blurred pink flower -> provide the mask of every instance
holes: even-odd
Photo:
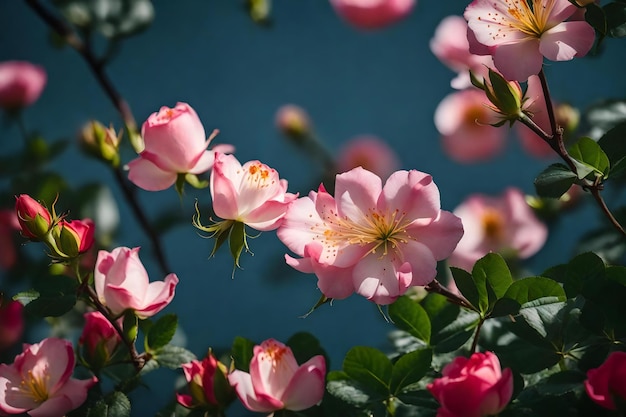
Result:
[[[327,193],[324,187],[292,203],[282,225],[277,232],[279,239],[293,252],[302,258],[296,259],[286,254],[287,263],[301,272],[317,274],[319,288],[326,297],[341,299],[355,292],[378,304],[390,304],[410,287],[427,285],[435,278],[437,261],[449,257],[463,233],[460,220],[450,212],[441,210],[439,192],[430,175],[415,170],[394,172],[383,186],[381,178],[369,171],[359,167],[336,176],[335,198]]]
[[[490,104],[484,92],[473,88],[452,93],[445,97],[438,106],[434,116],[435,126],[441,135],[442,145],[446,154],[455,161],[465,163],[471,163],[483,161],[493,157],[501,152],[505,146],[507,130],[489,125],[497,122],[496,113],[489,108]]]
[[[482,417],[498,415],[506,407],[513,393],[513,372],[508,368],[502,371],[500,363],[496,355],[490,352],[472,354],[470,358],[458,357],[442,369],[442,377],[435,380],[426,387],[441,405],[436,416],[443,417]]]
[[[20,225],[15,210],[5,209],[0,211],[0,268],[5,269],[9,269],[14,266],[17,260],[17,252],[14,239],[17,231],[21,230]]]
[[[215,214],[222,219],[241,222],[259,231],[268,231],[278,228],[284,216],[289,205],[298,196],[287,192],[287,181],[279,178],[278,172],[272,168],[258,161],[249,161],[242,166],[234,156],[216,153],[214,167],[210,180],[210,190]]]
[[[152,113],[142,127],[142,135],[145,147],[138,157],[128,164],[130,181],[139,187],[149,191],[160,191],[168,188],[175,183],[179,174],[199,174],[209,171],[213,165],[215,151],[231,152],[233,148],[228,145],[219,145],[210,150],[206,149],[217,133],[215,132],[207,140],[204,128],[197,114],[188,104],[178,102],[174,108],[162,107],[158,113]]]
[[[407,16],[412,10],[416,2],[415,0],[329,0],[338,15],[355,27],[361,29],[375,29],[384,27],[393,24]]]
[[[616,410],[615,399],[626,400],[626,352],[617,351],[611,353],[602,365],[597,368],[591,369],[587,372],[587,379],[584,383],[587,394],[594,402],[605,408],[612,410]]]
[[[436,28],[434,36],[430,42],[430,48],[434,55],[445,65],[458,74],[451,82],[451,86],[456,89],[464,89],[471,86],[471,83],[469,74],[470,70],[480,79],[487,77],[487,67],[494,67],[492,58],[488,55],[479,55],[471,53],[467,37],[468,31],[467,21],[462,16],[448,16],[442,20]]]
[[[275,120],[276,126],[284,135],[298,139],[303,137],[310,133],[311,127],[311,122],[308,113],[302,107],[292,104],[287,104],[280,107],[276,113]]]
[[[488,47],[496,67],[503,76],[509,80],[526,81],[528,77],[539,73],[542,67],[544,57],[554,61],[564,61],[586,55],[591,48],[595,39],[595,31],[587,22],[579,20],[573,21],[566,21],[577,11],[577,7],[568,0],[474,0],[466,9],[464,15],[475,38],[469,37],[472,52]]]
[[[33,417],[63,416],[70,411],[76,409],[86,400],[88,391],[97,381],[96,376],[86,380],[79,380],[71,377],[74,370],[75,362],[74,351],[70,342],[55,338],[47,338],[39,343],[31,345],[24,344],[24,351],[16,357],[13,364],[0,364],[0,412],[8,415],[26,413]]]
[[[398,157],[388,144],[374,136],[359,136],[352,139],[343,146],[337,158],[337,168],[338,172],[345,172],[359,166],[377,175],[382,178],[386,178],[399,168],[400,163]]]
[[[143,319],[155,315],[169,304],[174,297],[176,285],[179,281],[177,276],[173,273],[167,275],[163,281],[149,282],[148,274],[138,256],[139,248],[119,247],[110,252],[102,250],[98,253],[94,275],[95,290],[101,303],[108,307],[114,315],[119,315],[128,309],[132,309],[139,318]]]
[[[325,391],[325,384],[326,366],[324,357],[320,355],[315,356],[300,366],[289,347],[273,339],[269,339],[254,347],[253,356],[249,368],[249,373],[236,369],[228,375],[228,379],[245,407],[251,411],[267,413],[283,409],[297,411],[308,409],[321,401]]]
[[[40,66],[24,61],[7,61],[0,63],[0,107],[7,109],[16,109],[28,106],[36,101],[39,97],[45,86],[47,79],[46,71]]]
[[[496,252],[506,257],[511,257],[519,259],[526,259],[538,252],[544,244],[547,238],[548,232],[546,225],[539,221],[532,210],[526,202],[524,195],[521,191],[515,188],[507,188],[501,197],[492,197],[479,194],[473,194],[454,210],[454,214],[461,218],[465,230],[465,234],[448,260],[449,265],[471,271],[476,261],[491,252]]]
[[[0,352],[14,345],[21,339],[24,328],[23,306],[20,302],[13,300],[2,300],[0,293]]]

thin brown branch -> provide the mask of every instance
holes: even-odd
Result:
[[[474,310],[470,303],[464,298],[454,293],[443,286],[435,279],[432,282],[425,286],[426,291],[439,294],[445,297],[451,302],[465,308],[469,309]]]

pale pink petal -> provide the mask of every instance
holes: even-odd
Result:
[[[322,220],[316,210],[314,201],[309,197],[304,197],[296,200],[291,203],[284,218],[280,228],[276,232],[279,239],[293,252],[303,257],[305,245],[312,240],[315,240],[320,233],[315,226],[322,224]]]
[[[238,196],[237,191],[242,177],[241,166],[233,155],[216,154],[215,161],[210,179],[210,188],[213,204],[213,209],[218,217],[225,219],[236,220],[239,212],[238,205]]]
[[[235,390],[239,398],[245,407],[252,411],[259,412],[270,412],[284,408],[283,407],[283,403],[280,401],[265,394],[260,395],[256,393],[249,374],[236,369],[228,374],[228,381]]]
[[[523,259],[530,257],[539,251],[546,242],[548,234],[547,226],[538,220],[526,202],[524,195],[518,189],[510,188],[505,191],[505,197],[507,206],[510,211],[510,223],[514,230],[511,234],[509,245],[518,251],[518,256]]]
[[[412,273],[410,286],[423,286],[428,284],[436,277],[437,271],[437,262],[430,249],[423,243],[412,241],[408,241],[402,248],[404,259],[410,266],[411,274]]]
[[[398,297],[404,293],[410,284],[411,278],[409,277],[407,281],[401,282],[398,278],[396,268],[389,256],[381,258],[379,253],[375,253],[367,256],[360,261],[353,269],[353,283],[357,293],[374,302],[383,305],[392,303]]]
[[[377,0],[373,1],[369,0],[331,0],[331,3],[338,15],[354,26],[360,29],[375,29],[384,27],[392,24],[403,18],[410,13],[415,4],[415,0]]]
[[[318,280],[317,284],[319,289],[326,297],[334,299],[344,299],[353,294],[355,290],[352,278],[353,274],[353,267],[341,268],[319,264],[315,264],[313,261],[313,268]]]
[[[506,144],[506,130],[486,125],[479,125],[477,124],[473,126],[469,125],[465,128],[451,134],[441,136],[443,150],[452,159],[457,162],[464,163],[475,163],[488,160],[500,154],[503,150]]]
[[[539,51],[547,58],[554,61],[565,61],[573,59],[575,57],[581,57],[586,55],[592,47],[595,40],[595,31],[586,21],[572,21],[570,22],[564,22],[554,27],[542,34],[539,46]]]
[[[215,152],[212,150],[204,151],[193,166],[189,168],[187,172],[193,174],[199,174],[204,173],[210,170],[213,166],[215,157],[214,159]]]
[[[241,182],[237,190],[238,194],[238,200],[239,214],[245,217],[251,211],[261,206],[266,202],[270,200],[281,200],[276,196],[282,196],[286,191],[287,185],[285,181],[281,181],[277,171],[258,161],[250,161],[243,164]]]
[[[543,57],[539,49],[539,39],[533,38],[532,38],[512,44],[500,45],[497,47],[493,56],[496,67],[505,78],[509,80],[525,81],[532,75],[536,75],[541,71],[543,62]],[[518,58],[523,57],[523,59]]]
[[[285,408],[294,411],[300,411],[311,407],[318,403],[323,397],[325,390],[325,384],[326,364],[323,356],[317,355],[306,362],[299,367],[293,376],[282,397]]]
[[[436,260],[440,261],[450,256],[457,244],[464,234],[463,224],[460,218],[449,212],[445,211],[441,211],[439,217],[431,223],[422,227],[418,226],[410,229],[412,237],[417,241],[427,246]]]
[[[31,397],[23,395],[19,390],[20,384],[22,381],[22,375],[16,370],[14,366],[10,366],[6,364],[0,364],[0,412],[4,412],[10,414],[19,414],[38,406],[38,403],[34,401]]]
[[[159,191],[164,190],[170,187],[176,182],[177,176],[176,172],[165,171],[158,167],[153,163],[141,156],[128,163],[129,172],[128,176],[129,180],[142,189],[149,191]]]
[[[177,274],[171,273],[165,277],[164,281],[156,281],[149,284],[141,305],[136,307],[136,312],[139,317],[148,317],[154,315],[171,302],[175,294],[175,288],[179,281]]]
[[[435,218],[438,214],[440,210],[440,194],[430,175],[416,170],[409,171],[397,171],[389,177],[384,186],[378,202],[378,206],[381,211],[390,213],[395,210],[398,212],[398,217],[402,217],[406,219]],[[414,204],[417,200],[421,204]]]
[[[572,16],[578,9],[574,4],[567,0],[550,0],[548,22],[554,23],[558,23],[562,22]]]
[[[468,22],[468,26],[474,34],[476,41],[485,46],[500,46],[506,43],[515,43],[529,36],[520,31],[512,24],[512,20],[509,14],[509,6],[505,0],[475,0],[465,9],[464,16]]]
[[[285,260],[287,264],[300,272],[307,273],[314,273],[314,269],[312,263],[311,258],[295,258],[285,253]]]
[[[246,224],[254,229],[261,231],[266,231],[273,230],[279,227],[291,201],[282,202],[278,201],[267,201],[267,202],[246,215],[244,221]]]
[[[282,401],[283,392],[287,387],[298,368],[298,365],[290,348],[279,342],[273,339],[269,339],[254,347],[254,355],[250,363],[250,376],[256,393],[266,394],[271,397]]]
[[[335,199],[337,202],[337,214],[341,217],[345,216],[350,219],[357,222],[361,221],[369,214],[369,210],[375,208],[377,201],[382,189],[382,181],[377,175],[360,167],[357,167],[345,173],[340,174],[336,176]]]

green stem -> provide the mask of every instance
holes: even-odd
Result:
[[[476,329],[476,330],[472,343],[470,350],[471,354],[475,353],[481,329],[483,325],[486,320],[484,320],[486,319],[481,317],[481,318]]]

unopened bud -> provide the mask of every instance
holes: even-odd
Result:
[[[62,220],[57,227],[59,228],[55,235],[56,245],[61,254],[58,254],[62,257],[68,257],[72,258],[84,253],[90,249],[94,242],[94,237],[95,227],[93,221],[88,218],[83,220],[78,220],[68,221]]]
[[[292,139],[301,140],[308,136],[311,130],[311,126],[309,117],[306,111],[302,108],[295,105],[289,104],[281,107],[276,114],[276,126],[281,132]]]
[[[574,132],[577,128],[579,124],[580,120],[580,112],[575,108],[568,104],[557,104],[555,107],[555,116],[557,123],[564,129],[564,133],[566,136]]]
[[[22,194],[17,197],[15,206],[17,218],[21,228],[22,235],[30,239],[41,240],[47,235],[51,227],[53,215],[41,204],[28,195]]]
[[[97,121],[91,121],[82,129],[79,140],[82,146],[88,153],[95,157],[104,161],[108,162],[116,168],[120,162],[119,152],[119,148],[122,132],[116,133],[112,126],[107,128]]]
[[[520,84],[516,81],[509,81],[497,72],[489,68],[489,80],[483,79],[482,83],[472,75],[472,84],[484,91],[488,99],[492,104],[491,109],[500,115],[501,122],[495,124],[499,126],[506,121],[513,122],[519,118],[522,114],[522,107],[524,99],[524,94]]]

